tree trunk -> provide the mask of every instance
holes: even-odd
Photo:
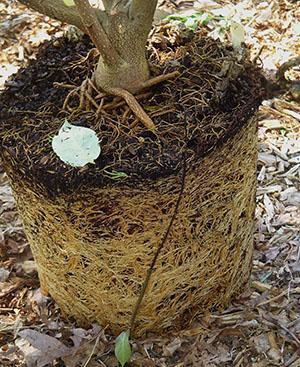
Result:
[[[100,52],[100,57],[98,65],[95,71],[95,80],[96,86],[100,89],[108,92],[112,88],[118,88],[125,89],[130,92],[135,92],[139,90],[139,86],[150,77],[149,70],[147,61],[145,55],[145,49],[148,35],[151,28],[155,10],[157,5],[157,0],[145,0],[119,1],[109,0],[103,1],[105,7],[105,11],[98,9],[92,8],[87,0],[75,0],[76,6],[67,7],[62,0],[19,0],[25,5],[44,14],[59,20],[65,22],[75,25],[90,36],[93,42]]]
[[[105,90],[111,87],[116,87],[124,89],[134,93],[138,88],[140,84],[149,78],[149,70],[148,63],[145,56],[145,49],[149,28],[143,30],[141,25],[134,21],[131,21],[124,13],[110,18],[105,28],[110,39],[111,43],[117,52],[119,57],[115,64],[106,62],[105,58],[101,56],[95,73],[95,80],[98,87]],[[136,35],[137,29],[140,34]]]

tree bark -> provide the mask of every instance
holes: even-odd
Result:
[[[101,23],[97,17],[93,8],[89,4],[88,0],[74,0],[79,14],[84,25],[92,41],[99,51],[104,61],[108,64],[115,64],[118,62],[119,56],[113,45],[110,41]]]
[[[71,24],[77,27],[84,32],[86,32],[85,27],[81,19],[75,6],[69,7],[64,4],[63,0],[52,0],[48,1],[34,0],[19,0],[19,2],[28,7],[40,13],[48,16],[55,19],[66,23]]]
[[[116,48],[120,56],[120,62],[114,65],[108,65],[100,60],[95,75],[96,84],[100,86],[118,88],[122,88],[134,93],[139,90],[140,85],[149,78],[149,70],[145,55],[146,42],[152,25],[154,14],[158,0],[133,0],[130,2],[124,1],[112,1],[115,5],[115,7],[112,3],[111,12],[108,16],[108,22],[104,26],[112,45]]]
[[[105,90],[112,88],[119,88],[134,92],[138,91],[140,85],[149,78],[149,69],[145,54],[146,42],[152,25],[154,14],[158,0],[103,0],[105,11],[93,8],[89,5],[88,0],[75,0],[76,6],[67,7],[62,0],[18,0],[23,4],[41,13],[64,22],[72,24],[79,28],[84,32],[89,34],[93,42],[100,52],[100,57],[98,65],[95,72],[95,81],[98,88]]]

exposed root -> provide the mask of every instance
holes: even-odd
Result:
[[[173,72],[161,75],[158,76],[150,79],[144,82],[140,85],[139,90],[141,90],[152,87],[153,86],[164,81],[178,77],[180,74],[180,72],[179,71],[175,71]]]
[[[126,103],[126,101],[120,97],[116,97],[112,102],[105,104],[104,109],[105,110],[110,110],[124,106]],[[150,97],[151,93],[149,92],[141,94],[135,96],[135,97],[138,101]]]
[[[69,105],[70,100],[75,94],[79,94],[79,109],[84,109],[88,111],[95,108],[97,117],[106,110],[110,110],[116,108],[121,107],[126,103],[130,109],[148,130],[154,131],[156,128],[152,120],[139,104],[138,100],[143,99],[150,96],[150,93],[145,93],[135,96],[126,90],[119,88],[106,88],[104,93],[100,93],[94,83],[94,79],[92,76],[92,79],[86,78],[79,88],[71,85],[67,85],[56,83],[55,87],[63,88],[64,86],[69,89],[72,89],[67,96],[63,105],[64,110],[72,111],[73,109]],[[180,73],[178,70],[173,72],[161,75],[148,80],[140,85],[138,89],[140,91],[153,86],[164,81],[178,77]],[[105,103],[105,99],[109,94],[118,97],[114,101]],[[122,118],[124,122],[129,114],[129,110],[127,108]],[[93,99],[93,91],[97,92],[97,96]]]
[[[218,42],[210,38],[202,37],[199,33],[191,43],[160,50],[158,60],[155,52],[149,49],[149,59],[158,77],[140,86],[141,88],[161,82],[152,88],[136,91],[134,97],[147,114],[155,123],[156,131],[151,133],[144,127],[123,98],[98,89],[92,79],[92,70],[95,70],[97,59],[87,60],[85,64],[73,66],[72,60],[78,61],[78,52],[70,48],[65,71],[53,90],[51,83],[56,82],[55,73],[50,79],[49,93],[45,93],[44,89],[48,82],[43,81],[42,71],[36,75],[48,54],[31,66],[25,74],[26,84],[17,94],[13,85],[6,91],[5,97],[1,97],[2,104],[1,114],[4,127],[0,134],[5,149],[18,139],[26,144],[14,144],[13,157],[22,157],[22,162],[31,177],[38,172],[45,187],[51,192],[57,188],[57,194],[80,188],[85,182],[94,185],[111,184],[111,179],[102,173],[105,167],[109,167],[109,172],[126,172],[132,177],[155,180],[161,176],[177,174],[181,166],[181,155],[184,144],[182,110],[186,110],[188,114],[189,163],[194,155],[201,157],[220,146],[241,127],[256,108],[266,93],[261,84],[263,80],[260,70],[246,60],[244,70],[236,79],[232,80],[222,98],[215,99],[216,89],[221,79],[227,76],[224,64],[235,59],[235,54]],[[80,121],[95,130],[102,140],[103,160],[99,160],[96,165],[79,171],[61,163],[55,154],[49,154],[49,139],[61,127],[61,116],[70,116],[70,121]],[[16,117],[23,120],[24,130],[14,130],[12,139],[11,132]],[[82,56],[86,54],[91,44],[82,44]],[[31,96],[32,82],[39,96]],[[58,51],[56,46],[50,47],[49,55]],[[178,69],[181,75],[168,81],[162,81],[169,77],[178,75]],[[81,99],[84,110],[79,109],[81,93],[85,93]],[[85,88],[80,88],[85,79]],[[88,104],[91,112],[85,111]],[[160,47],[155,40],[154,47]],[[54,69],[59,72],[61,65]],[[61,172],[58,176],[54,172]],[[128,233],[132,230],[131,224]]]
[[[90,110],[90,102],[93,105],[97,112],[100,109],[101,112],[101,105],[102,101],[101,100],[100,105],[97,103],[91,95],[92,94],[87,92],[84,94],[86,98],[86,102],[87,110]]]
[[[71,108],[69,106],[69,102],[71,98],[72,97],[76,94],[78,93],[78,87],[70,91],[65,99],[65,101],[64,101],[62,109],[65,110],[69,111],[70,113]]]
[[[55,82],[54,81],[53,86],[56,88],[67,89],[71,89],[72,91],[75,87],[76,89],[76,85],[63,83]]]
[[[132,111],[136,116],[143,124],[145,127],[152,131],[156,130],[156,128],[152,120],[140,105],[135,97],[129,92],[124,89],[118,88],[111,88],[107,89],[107,91],[112,94],[116,96],[122,97],[126,102]]]
[[[85,97],[87,90],[87,79],[85,79],[81,85],[80,88],[80,103],[79,107],[80,109],[84,109],[85,101]],[[88,111],[88,104],[86,104],[86,108]]]
[[[93,60],[97,58],[99,56],[99,52],[97,48],[93,48],[88,52],[87,56],[76,62],[72,64],[72,68],[73,67],[86,64],[89,60]]]
[[[96,111],[96,115],[99,116],[103,108],[104,102],[104,98],[102,98],[99,105],[98,106],[97,110]]]

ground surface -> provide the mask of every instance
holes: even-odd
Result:
[[[300,236],[299,232],[300,220],[300,106],[287,92],[282,96],[264,102],[259,111],[259,159],[258,174],[256,247],[251,287],[223,314],[207,314],[197,320],[190,330],[162,339],[149,339],[133,344],[134,352],[132,366],[252,366],[256,367],[273,366],[300,366]],[[49,299],[40,295],[35,266],[19,220],[5,175],[0,174],[0,366],[7,366],[51,366],[117,366],[113,353],[113,338],[96,326],[89,330],[78,329],[74,323],[63,320],[56,305]],[[234,13],[240,16],[248,35],[247,40],[254,58],[263,44],[265,46],[260,55],[265,68],[271,76],[279,65],[300,52],[300,11],[296,1],[271,1],[267,2],[243,1],[237,6],[228,2],[194,2],[194,7],[204,6],[206,11],[220,11],[227,16]],[[62,33],[59,22],[50,22],[45,18],[29,12],[7,1],[0,3],[0,85],[8,75],[33,57],[41,41]],[[176,1],[184,7],[190,5],[191,1]]]

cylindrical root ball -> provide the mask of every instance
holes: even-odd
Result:
[[[123,181],[119,187],[91,189],[83,188],[81,192],[50,199],[35,193],[29,185],[19,181],[13,182],[13,189],[22,214],[26,233],[36,261],[42,289],[50,293],[65,314],[73,316],[79,323],[96,322],[103,326],[107,326],[115,333],[128,328],[131,316],[152,259],[170,221],[180,189],[181,178],[179,174],[154,181],[142,181],[134,187]],[[149,330],[157,334],[172,330],[187,328],[196,315],[209,309],[226,307],[231,299],[242,291],[249,278],[252,260],[256,178],[256,123],[251,120],[241,130],[207,156],[188,166],[182,200],[168,239],[158,259],[137,319],[136,336],[140,336]]]

